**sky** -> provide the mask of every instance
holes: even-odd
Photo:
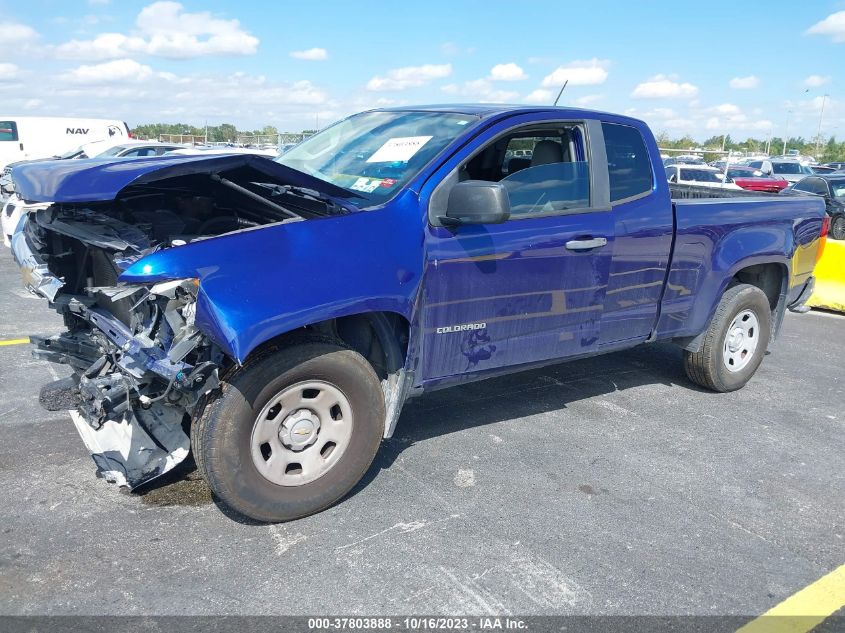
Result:
[[[625,113],[646,120],[654,131],[676,139],[687,134],[698,140],[729,133],[736,140],[791,135],[815,138],[824,101],[821,135],[845,137],[845,0],[743,2],[714,0],[703,3],[613,0],[528,2],[459,0],[412,3],[327,0],[243,2],[200,0],[0,0],[0,115],[85,116],[115,118],[129,123],[180,122],[194,125],[232,123],[242,130],[272,125],[285,132],[321,127],[357,111],[393,105],[480,102],[551,104],[564,81],[569,80],[560,104]]]

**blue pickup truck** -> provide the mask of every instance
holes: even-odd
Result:
[[[372,110],[340,121],[274,160],[246,155],[69,161],[20,166],[12,174],[27,211],[12,240],[26,286],[64,316],[67,332],[33,340],[35,356],[72,366],[73,376],[41,390],[45,406],[75,407],[74,421],[104,478],[134,488],[170,470],[192,452],[202,475],[220,500],[247,516],[264,521],[288,520],[319,511],[340,500],[364,475],[384,438],[392,436],[405,400],[430,390],[667,339],[683,348],[685,373],[693,383],[721,392],[739,389],[753,376],[780,327],[786,309],[800,310],[813,288],[813,271],[828,229],[823,200],[774,196],[688,199],[670,193],[654,137],[642,121],[607,113],[555,107],[443,106]]]

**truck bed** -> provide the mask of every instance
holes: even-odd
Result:
[[[783,272],[776,275],[776,279],[786,279],[785,287],[774,290],[785,294],[785,306],[809,282],[817,258],[818,241],[824,217],[824,201],[814,196],[785,195],[670,184],[675,220],[676,235],[658,329],[659,338],[681,338],[698,334],[704,330],[716,303],[735,273],[740,261],[743,268],[760,263],[759,274],[764,274],[763,266],[776,266]]]

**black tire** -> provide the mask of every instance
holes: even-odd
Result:
[[[384,399],[379,380],[370,364],[359,354],[336,343],[321,341],[302,342],[266,353],[226,376],[220,387],[198,411],[202,411],[193,424],[191,441],[199,471],[217,497],[239,513],[258,521],[277,522],[300,518],[323,510],[340,500],[359,482],[373,461],[383,436],[385,415]],[[316,480],[296,486],[279,485],[265,478],[252,461],[250,443],[256,418],[270,399],[288,387],[307,380],[322,380],[338,388],[347,399],[353,412],[353,430],[347,446],[335,464]]]
[[[770,340],[772,313],[768,298],[759,288],[748,284],[740,284],[729,288],[722,296],[700,348],[697,352],[684,351],[684,367],[687,375],[691,381],[703,387],[719,392],[728,392],[742,388],[751,378],[761,364]],[[757,318],[759,324],[758,339],[756,347],[751,358],[743,368],[737,371],[731,371],[726,364],[723,354],[728,330],[734,318],[746,309],[752,311]]]
[[[845,240],[845,216],[837,216],[832,218],[830,231],[830,235],[832,239],[839,240]]]

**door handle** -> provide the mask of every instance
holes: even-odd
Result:
[[[569,240],[565,245],[568,250],[588,250],[598,248],[607,245],[607,238],[599,237],[595,238],[580,240]]]

